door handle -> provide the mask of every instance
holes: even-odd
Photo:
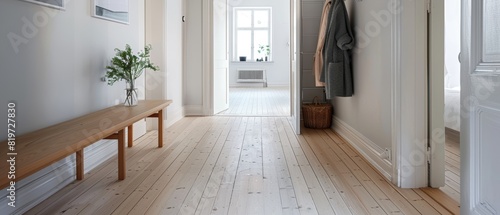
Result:
[[[461,51],[458,55],[458,60],[460,64],[461,62]]]

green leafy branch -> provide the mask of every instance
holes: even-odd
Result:
[[[115,49],[116,53],[115,57],[111,58],[111,65],[106,67],[107,71],[106,76],[109,85],[113,85],[115,82],[119,81],[124,80],[131,83],[142,75],[144,69],[150,69],[156,71],[160,69],[159,67],[150,62],[150,57],[151,45],[145,46],[144,51],[139,52],[136,56],[132,52],[130,45],[126,44],[125,50]]]

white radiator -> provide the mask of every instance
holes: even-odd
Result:
[[[237,71],[238,73],[238,77],[237,82],[242,83],[264,83],[264,87],[267,87],[266,71],[262,69],[241,69]]]

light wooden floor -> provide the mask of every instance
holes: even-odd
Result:
[[[455,201],[460,202],[460,148],[459,141],[458,137],[451,134],[446,136],[445,159],[446,163],[445,168],[445,174],[446,186],[440,189],[455,200]]]
[[[219,115],[234,116],[290,116],[290,92],[288,87],[254,87],[252,88],[230,88],[230,92],[229,109],[220,113]]]
[[[399,189],[387,181],[338,136],[330,130],[319,130],[303,129],[303,135],[295,135],[287,119],[283,117],[274,118],[266,117],[201,117],[199,118],[185,118],[167,129],[165,142],[169,147],[157,148],[156,132],[150,132],[138,140],[133,148],[127,149],[127,178],[123,181],[116,181],[116,160],[110,160],[84,176],[85,180],[72,183],[31,210],[26,214],[211,214],[338,214],[342,215],[355,214],[453,214],[420,189]],[[438,188],[429,192],[439,192]]]

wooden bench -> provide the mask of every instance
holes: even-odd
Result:
[[[158,147],[163,147],[163,109],[173,102],[170,100],[148,100],[146,101],[140,101],[138,105],[133,107],[126,107],[122,105],[118,105],[95,112],[20,136],[16,137],[15,154],[15,175],[15,180],[10,180],[4,170],[9,170],[10,164],[6,162],[9,158],[7,141],[0,142],[0,159],[1,157],[0,168],[4,175],[0,176],[0,188],[4,188],[10,185],[11,181],[18,181],[76,152],[76,176],[77,180],[82,180],[84,176],[84,148],[102,139],[114,139],[118,140],[118,180],[124,180],[126,176],[125,145],[125,129],[128,128],[128,146],[133,147],[133,123],[145,118],[152,117],[158,118]]]

